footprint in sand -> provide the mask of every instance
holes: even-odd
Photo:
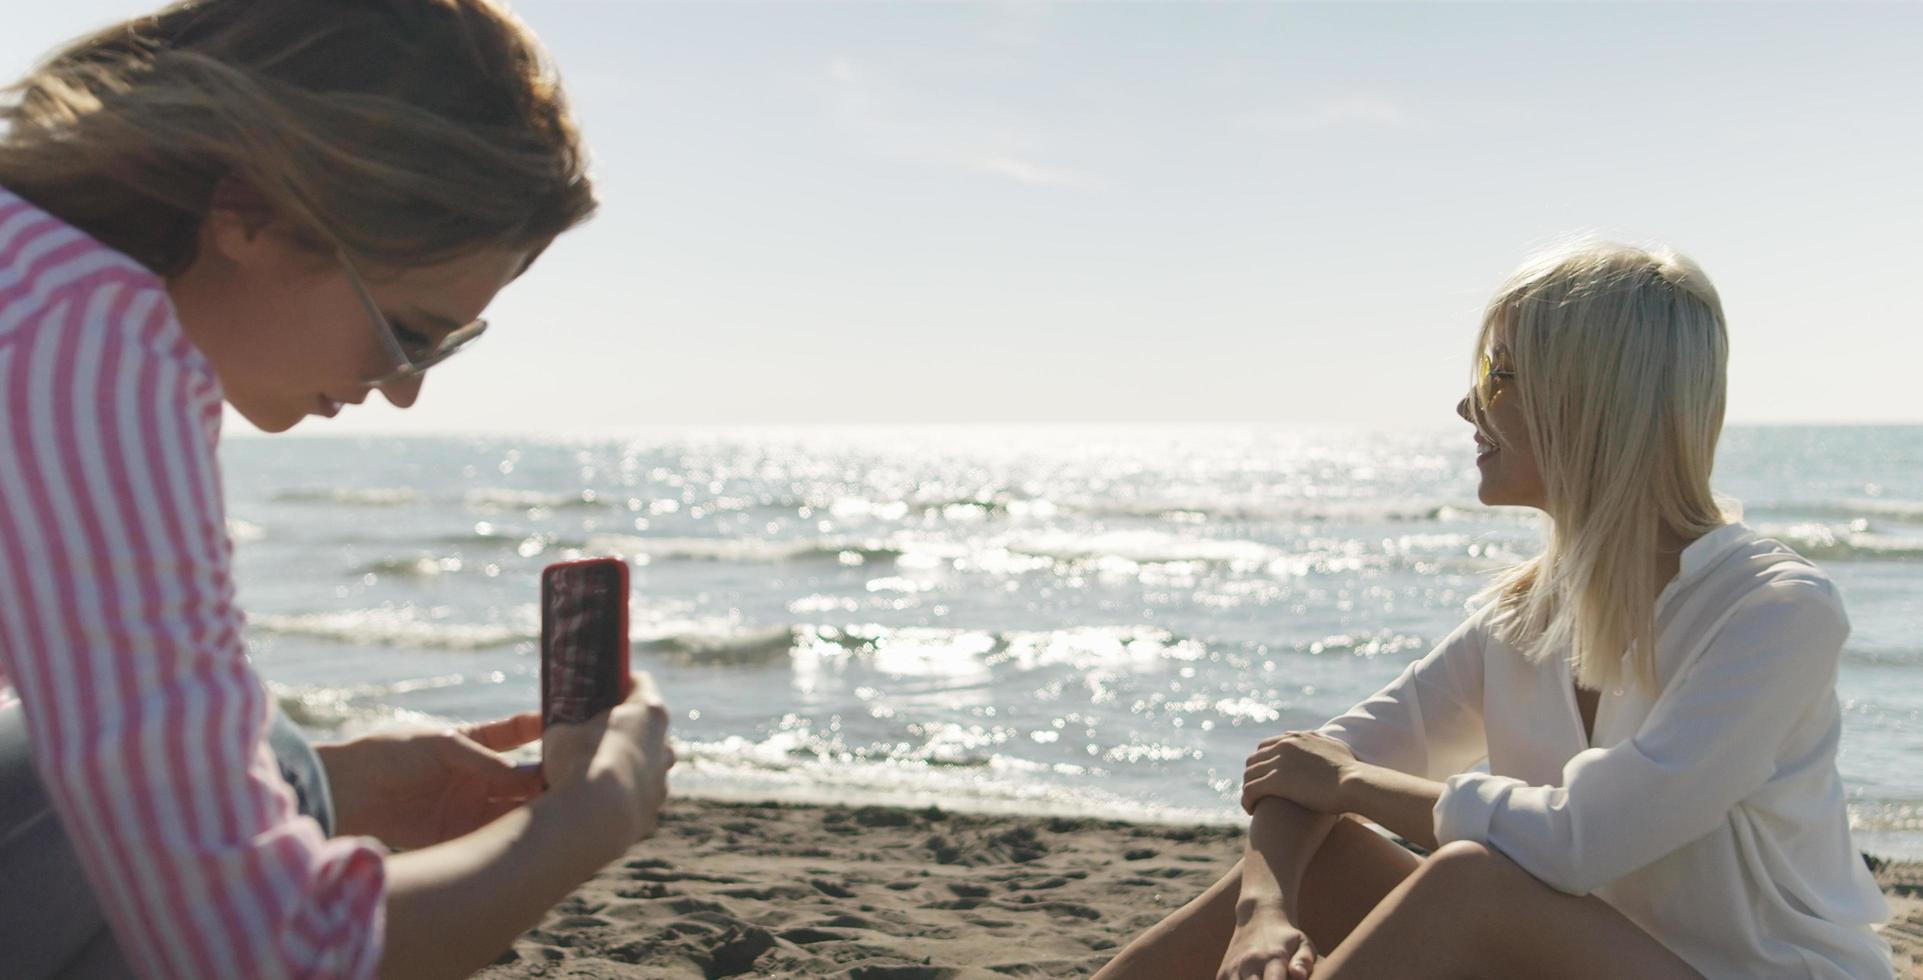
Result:
[[[847,973],[849,980],[962,980],[970,974],[956,968],[926,966],[856,966]]]
[[[493,966],[509,965],[521,962],[557,962],[567,957],[566,951],[556,947],[532,943],[522,942],[511,948],[494,961]]]
[[[701,882],[721,884],[741,884],[749,880],[738,876],[710,874],[698,872],[676,870],[671,863],[660,859],[648,858],[630,861],[625,864],[629,878],[642,881],[661,882]]]
[[[813,897],[813,893],[807,889],[798,886],[777,885],[765,887],[747,886],[717,889],[715,893],[724,897],[762,901],[784,900],[795,901]]]
[[[819,878],[809,879],[809,884],[817,891],[823,895],[837,899],[849,899],[854,897],[855,893],[850,889],[835,882]]]

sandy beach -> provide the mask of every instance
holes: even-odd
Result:
[[[1240,828],[1175,826],[1032,816],[991,816],[877,807],[850,808],[676,800],[657,835],[584,885],[480,977],[706,978],[748,976],[913,980],[1086,977],[1112,956],[1121,943],[1198,893],[1240,856]],[[1923,952],[1923,864],[1895,864],[1877,872],[1896,913],[1887,931],[1903,960]],[[1901,976],[1920,976],[1904,965]]]

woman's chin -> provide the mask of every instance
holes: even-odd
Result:
[[[1477,492],[1479,501],[1486,506],[1513,506],[1521,503],[1513,493],[1509,493],[1499,482],[1492,480],[1485,476],[1483,480],[1479,483]]]
[[[306,413],[302,413],[283,408],[244,404],[230,400],[228,404],[251,425],[263,433],[274,434],[285,432],[296,426],[307,417]]]
[[[1544,506],[1538,495],[1510,492],[1500,486],[1492,486],[1487,480],[1478,486],[1478,499],[1484,505],[1494,507],[1524,507],[1542,510]]]

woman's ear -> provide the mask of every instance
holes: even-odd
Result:
[[[203,220],[200,236],[203,254],[209,251],[231,263],[245,266],[256,265],[268,258],[267,250],[275,245],[269,232],[274,216],[265,201],[251,186],[236,178],[224,177],[216,184]]]

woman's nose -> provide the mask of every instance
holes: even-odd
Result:
[[[425,376],[417,374],[399,379],[380,386],[383,396],[397,408],[406,409],[416,402]]]
[[[1469,397],[1465,396],[1458,403],[1456,410],[1457,414],[1466,421],[1475,424],[1475,419],[1471,411],[1471,406]]]

